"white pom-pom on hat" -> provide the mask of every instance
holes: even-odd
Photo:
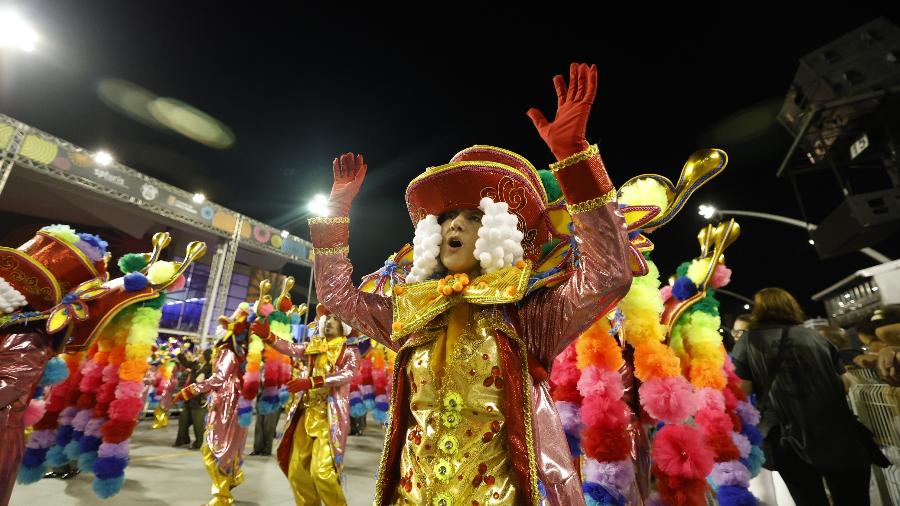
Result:
[[[435,215],[428,215],[417,224],[413,242],[414,246],[414,256],[412,269],[406,280],[407,284],[427,280],[433,273],[438,265],[438,257],[442,240],[441,227]]]

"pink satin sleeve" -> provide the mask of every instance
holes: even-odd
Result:
[[[28,404],[33,389],[42,375],[46,364],[50,357],[49,339],[42,334],[35,333],[0,335],[0,409],[6,408],[19,399],[24,405]]]
[[[392,302],[389,298],[379,295],[360,291],[352,282],[352,266],[345,253],[337,254],[317,254],[315,258],[315,280],[317,296],[320,302],[343,321],[355,329],[395,351],[399,349],[399,344],[390,341],[391,327],[393,317]],[[336,244],[346,244],[348,231],[347,227],[342,225],[319,225],[310,225],[312,241],[316,248],[332,247]]]
[[[298,344],[282,339],[277,338],[273,343],[269,343],[269,345],[281,354],[295,358],[302,358],[305,354],[307,344]]]
[[[359,365],[359,354],[355,347],[346,347],[343,353],[342,359],[333,372],[324,377],[324,386],[331,388],[349,384],[356,373]]]
[[[538,291],[524,302],[518,310],[520,328],[532,354],[547,366],[552,363],[553,358],[575,339],[600,316],[609,311],[627,292],[631,283],[632,275],[627,256],[627,236],[624,219],[614,202],[597,209],[573,215],[574,239],[577,245],[576,266],[567,280],[555,287]]]
[[[233,372],[236,366],[235,360],[237,356],[230,350],[226,349],[222,349],[218,352],[222,355],[216,361],[215,366],[215,370],[211,376],[205,380],[194,383],[191,387],[196,394],[201,394],[206,393],[212,390],[221,388]]]

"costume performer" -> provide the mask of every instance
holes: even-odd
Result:
[[[174,338],[169,338],[168,342],[161,346],[158,352],[158,364],[154,376],[151,394],[151,402],[157,402],[153,410],[155,421],[151,428],[156,429],[167,427],[169,420],[168,414],[173,405],[174,395],[178,385],[178,378],[180,371],[180,365],[177,357],[181,352],[178,340]]]
[[[350,337],[351,328],[319,304],[317,308],[318,323],[315,334],[308,343],[295,344],[289,340],[278,338],[269,331],[268,325],[262,322],[252,324],[254,333],[261,336],[273,348],[286,355],[306,362],[306,376],[289,381],[286,386],[291,393],[300,393],[289,414],[286,428],[277,452],[279,465],[290,481],[297,505],[341,505],[347,503],[341,487],[341,478],[350,420],[350,383],[359,366],[358,339]]]
[[[101,380],[102,367],[92,367],[94,384],[106,386],[84,397],[90,407],[80,421],[91,421],[89,458],[82,467],[95,471],[94,491],[103,498],[120,490],[128,460],[128,441],[143,407],[143,379],[159,323],[159,307],[164,299],[163,291],[177,282],[191,262],[206,252],[203,243],[191,243],[183,263],[158,262],[160,252],[171,240],[167,234],[154,235],[154,252],[141,256],[141,269],[108,282],[106,243],[96,236],[77,233],[65,224],[43,228],[30,242],[17,249],[0,248],[0,273],[4,315],[0,316],[0,361],[4,364],[0,376],[0,430],[4,451],[0,461],[0,504],[7,504],[18,472],[20,482],[28,483],[40,480],[46,470],[45,462],[54,446],[61,414],[57,408],[65,399],[50,397],[45,415],[34,425],[34,430],[23,452],[22,409],[28,402],[49,358],[60,352],[73,353],[97,349],[95,341],[105,347],[104,358],[114,355],[118,361]],[[115,329],[115,336],[109,335],[107,327]]]
[[[26,408],[49,360],[59,352],[59,343],[36,325],[27,325],[30,316],[36,317],[60,303],[64,294],[82,283],[106,274],[105,249],[95,248],[82,238],[89,234],[79,234],[64,226],[44,227],[29,241],[16,249],[0,247],[0,322],[4,327],[0,332],[0,446],[3,450],[0,460],[0,504],[6,505],[9,501],[24,452],[24,418]],[[92,242],[99,243],[100,239],[90,235]],[[22,321],[22,325],[16,325],[16,320]]]
[[[316,281],[319,300],[350,325],[398,352],[386,439],[376,487],[375,504],[432,504],[440,506],[479,504],[539,504],[539,480],[550,504],[584,504],[580,481],[572,464],[562,427],[549,395],[546,371],[555,356],[599,316],[607,313],[627,291],[632,277],[627,258],[625,225],[615,203],[616,193],[596,148],[585,141],[585,129],[596,89],[596,68],[573,63],[568,86],[561,75],[554,78],[559,106],[552,123],[534,108],[528,114],[557,159],[550,174],[558,180],[573,219],[573,261],[566,269],[533,276],[532,262],[539,260],[542,248],[555,234],[546,212],[551,205],[563,205],[559,198],[550,203],[539,173],[523,157],[499,148],[478,146],[461,151],[447,165],[429,168],[407,186],[406,200],[416,231],[413,266],[405,284],[395,284],[390,298],[357,290],[351,283],[351,265],[347,257],[350,207],[367,171],[362,158],[347,154],[334,161],[335,182],[330,197],[331,217],[309,220],[316,256]]]
[[[249,324],[246,319],[251,313],[249,305],[243,302],[230,318],[222,316],[220,320],[224,333],[216,344],[213,371],[210,377],[187,386],[175,398],[186,402],[199,395],[208,394],[207,407],[208,411],[205,438],[201,451],[205,466],[212,481],[211,491],[213,498],[208,505],[231,505],[234,501],[231,490],[243,482],[242,457],[248,429],[239,422],[238,404],[244,382],[241,369],[247,359],[249,339]]]

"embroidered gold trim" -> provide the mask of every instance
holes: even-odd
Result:
[[[350,222],[349,217],[345,216],[339,216],[331,217],[325,216],[327,217],[314,217],[308,219],[308,224],[312,225],[323,224],[331,225],[332,224],[349,224]]]
[[[556,172],[564,168],[584,161],[599,154],[598,146],[595,143],[585,150],[574,154],[560,161],[554,163],[550,165],[551,172]]]
[[[611,202],[615,202],[617,195],[617,191],[614,189],[599,197],[575,204],[567,204],[567,208],[572,215],[587,212],[602,207]]]
[[[314,248],[314,255],[336,255],[345,254],[349,253],[349,248],[348,244],[343,246],[322,248]]]

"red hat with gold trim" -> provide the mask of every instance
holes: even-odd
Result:
[[[512,152],[491,146],[478,145],[458,152],[448,164],[427,168],[424,173],[412,180],[406,189],[406,202],[413,226],[428,215],[438,216],[455,209],[478,209],[481,198],[488,197],[495,201],[508,203],[510,213],[518,217],[518,229],[524,234],[522,245],[526,259],[536,260],[540,255],[542,245],[550,239],[552,227],[545,212],[549,205],[547,195],[537,171],[525,158]]]
[[[106,242],[94,235],[77,233],[67,225],[53,225],[42,229],[30,240],[16,249],[0,247],[0,313],[9,313],[21,307],[28,306],[37,311],[44,311],[60,303],[64,295],[77,286],[94,278],[107,279],[106,265],[108,258],[106,251]]]

